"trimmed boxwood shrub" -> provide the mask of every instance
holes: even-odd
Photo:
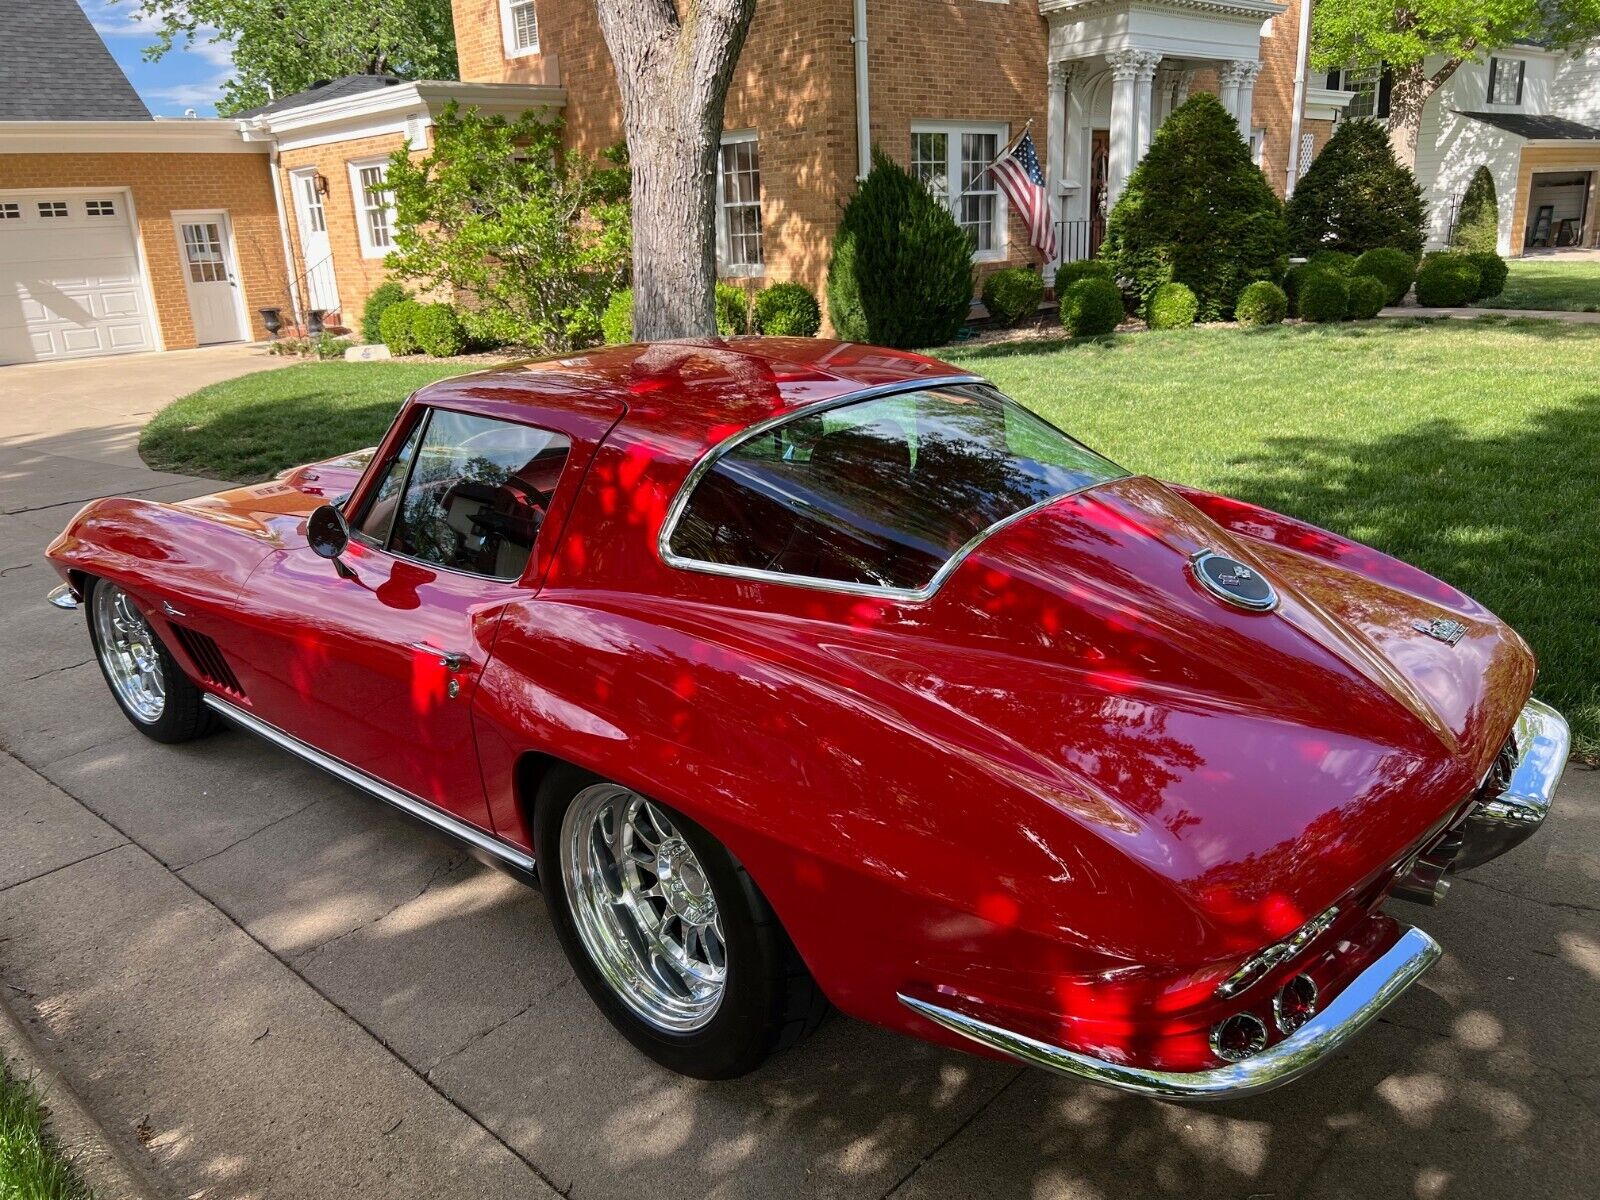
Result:
[[[767,288],[757,294],[754,305],[755,330],[769,336],[811,337],[816,335],[821,325],[821,312],[816,298],[804,285],[794,282],[782,282]]]
[[[1480,276],[1479,285],[1474,296],[1474,300],[1483,300],[1497,296],[1504,290],[1509,274],[1508,264],[1497,254],[1491,251],[1482,253],[1472,253],[1468,256],[1473,265],[1477,267]]]
[[[1299,316],[1298,306],[1299,290],[1304,280],[1316,271],[1308,262],[1292,266],[1284,275],[1282,285],[1288,300],[1290,314]]]
[[[625,288],[614,292],[610,297],[601,317],[602,340],[608,345],[622,345],[634,342],[633,315],[633,298],[631,289]]]
[[[1237,296],[1249,282],[1279,276],[1287,250],[1287,232],[1280,203],[1239,134],[1238,123],[1212,94],[1196,93],[1160,126],[1145,157],[1129,177],[1122,195],[1109,216],[1102,255],[1143,304],[1160,285],[1171,281],[1186,284],[1197,295],[1199,320],[1208,321],[1230,317]]]
[[[1124,307],[1122,293],[1113,281],[1100,277],[1090,277],[1079,280],[1068,287],[1060,302],[1060,318],[1064,327],[1075,337],[1097,336],[1113,332],[1124,318]]]
[[[396,282],[390,281],[381,284],[369,295],[364,304],[361,325],[361,335],[364,342],[374,344],[382,340],[380,325],[383,314],[392,306],[410,298],[404,287]]]
[[[947,207],[922,182],[880,151],[874,150],[872,170],[844,209],[833,245],[827,284],[827,308],[834,328],[842,339],[898,348],[930,347],[950,341],[968,318],[973,294],[972,244]]]
[[[1452,254],[1436,254],[1426,259],[1418,273],[1416,281],[1416,297],[1419,304],[1428,307],[1457,307],[1469,304],[1477,295],[1481,282],[1479,268],[1466,255]]]
[[[1270,281],[1262,280],[1248,285],[1239,296],[1235,310],[1235,317],[1240,324],[1248,326],[1273,325],[1281,323],[1289,312],[1289,302],[1284,290]]]
[[[380,339],[393,356],[401,356],[417,352],[419,347],[414,330],[414,323],[423,306],[409,298],[390,305],[384,312],[379,322]]]
[[[1347,280],[1343,277],[1327,271],[1311,270],[1299,283],[1297,312],[1302,319],[1314,322],[1337,322],[1346,319],[1349,309],[1349,290]]]
[[[719,281],[715,284],[715,317],[718,334],[724,338],[749,333],[749,299],[744,289],[735,284]]]
[[[1349,276],[1357,259],[1355,255],[1339,250],[1319,250],[1309,256],[1307,266],[1345,276]]]
[[[1481,165],[1473,175],[1464,194],[1457,217],[1457,223],[1452,240],[1453,247],[1467,253],[1497,253],[1499,215],[1496,189],[1492,175],[1486,165]]]
[[[1386,127],[1371,119],[1341,120],[1334,134],[1297,185],[1286,209],[1292,250],[1308,256],[1325,249],[1357,254],[1379,246],[1395,246],[1417,257],[1422,251],[1425,213],[1422,192],[1411,170],[1396,161]]]
[[[1184,284],[1174,282],[1162,285],[1152,293],[1146,309],[1146,320],[1151,329],[1173,329],[1191,327],[1195,322],[1198,309],[1198,301],[1193,291]]]
[[[1058,298],[1062,297],[1072,284],[1084,278],[1102,278],[1115,283],[1115,275],[1111,264],[1101,259],[1089,259],[1063,263],[1056,270],[1053,282],[1054,292]]]
[[[466,347],[467,335],[453,307],[442,302],[420,306],[411,323],[412,335],[418,347],[425,353],[434,357],[447,358],[459,355]]]
[[[1351,319],[1366,320],[1374,318],[1387,302],[1387,291],[1382,281],[1371,275],[1352,276],[1346,281],[1348,297],[1348,314]]]
[[[982,300],[991,317],[997,325],[1012,326],[1036,312],[1044,290],[1043,278],[1029,267],[1013,267],[994,271],[983,281]]]
[[[1379,247],[1362,253],[1356,260],[1351,275],[1356,276],[1368,276],[1376,278],[1385,285],[1387,304],[1398,304],[1410,289],[1416,274],[1416,260],[1404,251],[1391,247]]]

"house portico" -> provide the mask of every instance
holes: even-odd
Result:
[[[1090,256],[1102,237],[1105,217],[1163,121],[1186,100],[1198,77],[1214,88],[1224,106],[1238,121],[1242,137],[1251,140],[1256,81],[1262,69],[1261,43],[1264,26],[1287,8],[1276,0],[1040,0],[1039,7],[1048,24],[1049,86],[1046,140],[1051,188],[1063,234],[1059,254],[1065,260]]]

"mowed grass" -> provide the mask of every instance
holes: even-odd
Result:
[[[1477,598],[1518,628],[1543,662],[1537,694],[1564,710],[1585,753],[1600,753],[1600,327],[1486,318],[1471,322],[1382,322],[1244,330],[1218,327],[1081,342],[1026,342],[939,351],[944,359],[982,375],[1130,469],[1234,495],[1327,527],[1415,563]],[[173,404],[147,428],[142,448],[151,464],[240,480],[374,443],[407,393],[449,367],[340,363],[290,368],[219,385]]]
[[[1502,308],[1600,312],[1600,262],[1593,262],[1534,257],[1508,261],[1509,273],[1506,287],[1500,295],[1482,302],[1485,307]]]
[[[0,1067],[0,1200],[88,1200],[89,1193],[76,1179],[70,1167],[57,1152],[43,1131],[42,1116],[36,1096],[31,1088]]]

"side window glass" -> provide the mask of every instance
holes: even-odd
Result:
[[[571,449],[569,440],[560,434],[529,426],[443,410],[432,411],[395,515],[389,539],[391,551],[448,568],[501,579],[515,579],[524,572]]]
[[[425,417],[418,420],[410,435],[387,467],[361,519],[353,524],[354,531],[364,539],[379,547],[386,544],[408,472],[427,422]]]

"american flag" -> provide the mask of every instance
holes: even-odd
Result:
[[[1043,254],[1046,261],[1054,260],[1057,248],[1056,234],[1043,173],[1031,133],[1026,131],[991,164],[990,170],[1011,203],[1017,207],[1028,224],[1031,244]]]

